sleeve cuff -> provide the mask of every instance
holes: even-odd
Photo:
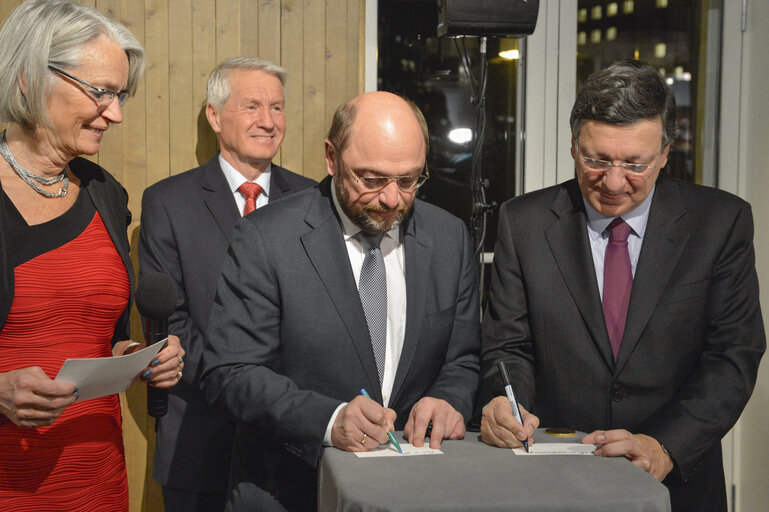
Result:
[[[342,407],[346,406],[348,402],[343,402],[336,408],[331,417],[327,425],[323,441],[323,446],[333,446],[331,440],[331,436],[332,428],[335,422],[337,416]]]

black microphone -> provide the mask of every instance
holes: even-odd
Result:
[[[147,274],[140,279],[137,289],[135,299],[138,311],[144,319],[144,334],[148,346],[167,338],[168,334],[168,318],[174,311],[176,304],[176,291],[175,284],[169,276],[163,273],[156,272]],[[167,390],[148,386],[147,393],[147,402],[148,414],[155,418],[165,415],[167,411]]]

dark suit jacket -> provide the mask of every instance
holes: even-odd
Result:
[[[124,188],[109,173],[99,166],[83,158],[75,158],[69,163],[71,171],[81,179],[81,192],[87,191],[107,230],[126,268],[129,278],[129,283],[132,299],[134,286],[134,274],[129,252],[130,248],[126,229],[131,221],[131,213],[127,208],[128,196]],[[12,250],[5,241],[2,214],[2,208],[0,208],[0,331],[4,324],[12,304],[14,293],[14,270],[9,261],[8,255]],[[131,307],[131,300],[129,300],[127,307],[115,326],[112,343],[130,339],[129,319]]]
[[[214,301],[204,359],[203,387],[208,400],[232,414],[243,428],[236,437],[233,464],[235,500],[244,499],[234,510],[263,510],[281,506],[295,510],[311,510],[315,505],[315,477],[326,427],[337,405],[355,398],[365,386],[374,400],[383,401],[367,326],[340,225],[330,194],[330,178],[326,178],[317,188],[301,192],[273,206],[256,211],[237,225]],[[479,336],[479,307],[475,265],[465,224],[444,211],[418,200],[403,227],[407,297],[407,317],[404,343],[389,405],[397,414],[396,429],[403,429],[413,404],[425,395],[446,400],[468,420],[477,383]]]
[[[483,325],[483,348],[479,407],[503,392],[495,361],[507,360],[522,405],[539,416],[542,426],[563,426],[586,431],[621,428],[649,435],[661,442],[671,453],[677,466],[666,480],[674,510],[726,510],[720,440],[736,421],[751,394],[765,341],[754,261],[752,217],[749,204],[725,192],[660,177],[657,181],[631,295],[625,332],[615,364],[603,316],[587,232],[585,206],[575,180],[511,200],[502,207],[488,308]]]
[[[206,404],[199,392],[200,367],[203,338],[221,267],[234,225],[241,217],[216,155],[205,165],[165,179],[148,188],[143,195],[139,249],[140,273],[163,272],[170,276],[177,285],[178,306],[169,320],[169,333],[179,336],[186,353],[183,380],[169,391],[168,412],[158,420],[153,476],[161,484],[189,491],[224,494],[226,490],[234,424]],[[270,202],[302,189],[316,185],[314,181],[272,164],[270,187]]]

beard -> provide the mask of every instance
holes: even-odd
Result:
[[[374,236],[382,234],[400,225],[409,213],[411,208],[404,205],[392,209],[384,208],[372,208],[360,207],[360,211],[354,213],[351,203],[348,191],[344,188],[341,178],[334,177],[333,181],[339,203],[343,211],[352,221],[355,225],[361,229],[365,234]],[[398,215],[388,227],[386,219],[377,219],[369,212],[378,212],[387,213],[393,211],[397,211]]]

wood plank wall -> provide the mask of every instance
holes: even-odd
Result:
[[[286,88],[287,112],[287,132],[276,163],[315,179],[324,177],[323,141],[335,108],[363,91],[364,0],[80,0],[82,4],[93,6],[107,15],[124,23],[144,46],[147,54],[147,70],[138,93],[123,106],[124,122],[110,128],[102,143],[101,150],[93,159],[113,174],[128,189],[134,221],[129,228],[135,266],[142,192],[148,186],[170,175],[179,173],[208,161],[216,153],[216,141],[202,112],[207,76],[217,63],[231,56],[252,55],[268,59],[285,67],[290,75]],[[143,385],[135,385],[121,397],[130,491],[131,511],[162,511],[161,491],[151,477],[152,452],[154,448],[154,420],[146,416],[145,391]],[[0,23],[4,23],[20,0],[0,0]],[[141,339],[140,319],[134,310],[133,338]]]

